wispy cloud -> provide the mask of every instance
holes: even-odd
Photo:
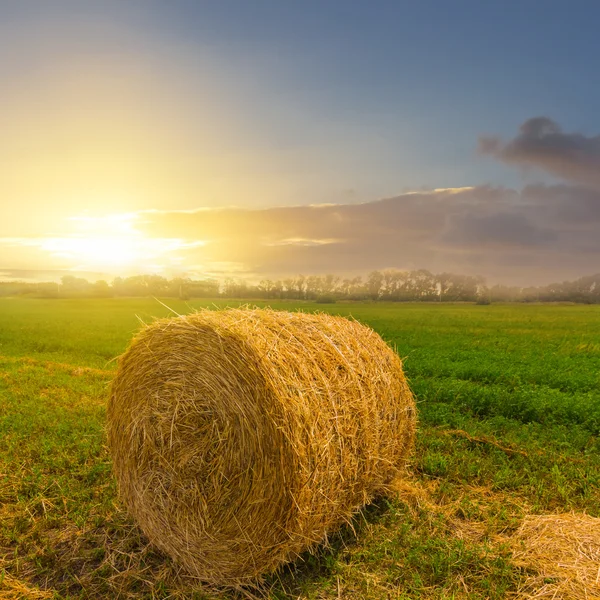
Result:
[[[321,246],[329,244],[343,243],[344,240],[334,238],[314,239],[297,237],[295,238],[278,239],[273,241],[266,241],[262,243],[267,246],[300,246],[308,247],[315,246]]]

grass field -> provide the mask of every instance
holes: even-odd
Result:
[[[267,580],[270,598],[395,598],[503,598],[516,590],[529,573],[511,560],[510,539],[525,514],[577,511],[600,517],[600,306],[355,304],[315,305],[270,302],[274,308],[320,310],[352,316],[370,325],[399,350],[418,401],[420,423],[409,483],[397,499],[376,501],[331,540],[331,544]],[[168,314],[168,309],[151,299],[49,300],[1,299],[0,304],[0,598],[208,598],[198,585],[177,573],[171,562],[150,548],[117,501],[103,430],[107,390],[115,364],[112,359],[122,352],[141,323]],[[202,306],[225,306],[225,301],[165,302],[180,313]]]

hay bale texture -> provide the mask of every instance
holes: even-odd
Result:
[[[109,401],[107,417],[108,440],[121,499],[149,539],[193,575],[213,585],[234,587],[253,581],[320,542],[374,496],[389,491],[401,476],[413,441],[415,426],[415,406],[398,357],[374,331],[352,320],[321,314],[292,313],[255,309],[233,309],[222,311],[203,311],[178,318],[159,320],[144,328],[120,358]]]

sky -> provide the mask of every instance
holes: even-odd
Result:
[[[297,274],[365,274],[376,268],[424,269],[483,275],[491,282],[533,285],[600,272],[600,80],[597,75],[599,3],[592,1],[402,1],[170,0],[0,0],[0,279],[52,279],[67,273],[89,273],[104,277],[152,272],[168,276],[231,276],[254,280]]]

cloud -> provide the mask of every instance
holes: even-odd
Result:
[[[296,246],[320,246],[328,244],[339,243],[345,241],[333,238],[319,239],[295,238],[291,238],[287,239],[279,239],[276,241],[265,244],[271,246],[285,246],[289,245]]]
[[[507,212],[488,215],[464,214],[452,219],[450,229],[444,236],[444,240],[452,244],[477,247],[493,245],[505,246],[509,245],[516,246],[540,246],[557,239],[557,232],[538,227],[527,217],[517,213]]]
[[[491,281],[530,285],[561,279],[572,279],[597,270],[600,262],[600,190],[571,184],[549,185],[528,185],[521,191],[500,187],[483,186],[412,192],[373,202],[251,209],[245,208],[204,208],[193,211],[141,211],[130,217],[141,262],[130,260],[132,273],[152,270],[171,276],[186,274],[192,276],[233,276],[251,279],[282,278],[298,273],[317,274],[334,273],[350,277],[381,268],[416,269],[424,268],[436,272],[448,271],[485,276]],[[0,238],[0,269],[14,269],[30,267],[64,269],[82,268],[82,248],[71,257],[47,251],[56,247],[56,237]],[[117,258],[123,256],[118,246],[111,244]],[[68,238],[70,245],[83,238]]]
[[[184,240],[203,239],[207,245],[197,249],[190,248],[183,263],[209,266],[218,263],[235,263],[244,267],[247,277],[283,277],[290,274],[335,273],[352,275],[387,267],[406,269],[426,268],[435,271],[454,271],[488,276],[490,280],[524,284],[542,283],[559,278],[572,278],[596,270],[600,256],[600,242],[597,235],[600,218],[600,192],[582,186],[541,184],[517,190],[484,186],[413,192],[368,203],[286,207],[253,210],[238,208],[140,213],[138,227],[148,236],[172,237]]]
[[[561,178],[600,189],[600,136],[588,137],[579,133],[565,133],[556,122],[546,117],[534,117],[526,121],[521,125],[518,135],[506,143],[496,136],[479,138],[479,151],[483,154],[491,155],[508,164],[536,167]]]

